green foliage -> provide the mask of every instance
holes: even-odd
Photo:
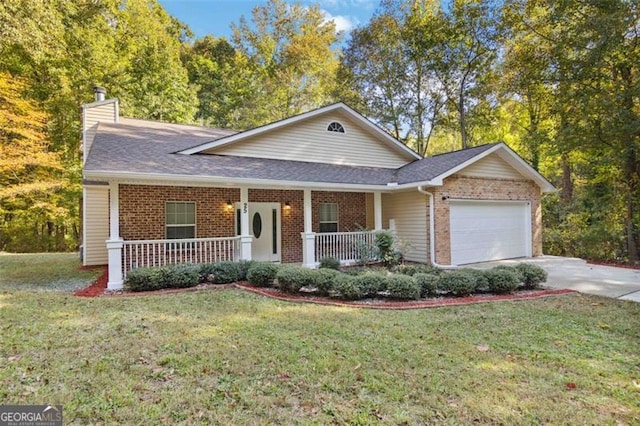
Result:
[[[331,269],[324,268],[316,271],[315,275],[316,275],[314,284],[317,290],[320,295],[325,296],[329,295],[334,289],[334,283],[337,277],[343,274],[338,271]]]
[[[345,300],[358,300],[363,298],[367,295],[366,290],[360,282],[356,281],[356,277],[349,275],[345,274],[341,274],[336,277],[334,284],[334,290],[337,296],[338,297]]]
[[[387,290],[387,286],[389,275],[383,272],[367,272],[354,276],[355,285],[363,291],[365,295],[370,296],[374,296],[378,293]]]
[[[516,279],[517,279],[518,283],[522,283],[524,281],[524,277],[521,271],[522,270],[517,267],[517,265],[499,265],[495,267],[492,269],[499,270],[505,270],[510,272],[515,275]]]
[[[438,290],[447,293],[449,293],[455,296],[468,296],[476,291],[476,284],[474,276],[469,273],[469,272],[457,270],[448,271],[442,274],[438,282]]]
[[[432,297],[437,295],[439,287],[440,274],[424,273],[417,273],[413,275],[413,279],[420,285],[422,297]]]
[[[199,281],[199,272],[198,268],[191,265],[178,265],[174,266],[168,266],[157,268],[140,268],[134,269],[128,272],[124,285],[128,291],[138,292],[143,291],[151,291],[170,288],[186,288],[196,286]]]
[[[277,265],[271,262],[254,262],[249,268],[247,274],[247,279],[251,284],[263,287],[271,286],[278,273],[281,268]]]
[[[200,280],[218,284],[224,284],[236,282],[241,280],[242,268],[238,262],[226,261],[223,262],[219,262],[199,265]]]
[[[247,278],[248,270],[257,262],[253,260],[240,260],[239,262],[238,260],[239,272],[238,281],[243,281],[247,280]]]
[[[521,282],[523,283],[524,288],[531,289],[537,288],[540,284],[546,282],[548,274],[543,268],[537,265],[532,264],[528,263],[519,263],[516,267],[520,273],[522,278]]]
[[[279,288],[283,291],[291,293],[298,293],[302,287],[315,287],[316,281],[316,271],[305,267],[293,265],[286,265],[278,269],[276,276]]]
[[[475,284],[476,290],[474,291],[479,291],[488,290],[488,280],[486,275],[486,271],[482,270],[475,269],[469,268],[459,268],[458,271],[464,272],[468,274],[473,278]],[[501,267],[503,266],[498,266]]]
[[[339,260],[333,257],[323,257],[322,259],[321,257],[319,264],[319,268],[324,269],[331,269],[339,271],[341,265]]]
[[[421,283],[417,282],[414,278],[407,275],[398,274],[394,274],[387,277],[387,290],[390,297],[404,299],[419,299],[422,293]]]
[[[394,266],[402,261],[402,253],[396,251],[394,245],[395,239],[394,234],[390,231],[378,231],[375,235],[375,243],[379,258],[386,266]]]
[[[510,293],[517,289],[520,281],[518,275],[512,270],[501,268],[494,268],[485,272],[488,282],[488,287],[491,292],[497,294]]]
[[[443,273],[442,269],[432,265],[422,264],[402,264],[394,268],[393,271],[402,274],[412,276],[416,274],[424,274],[439,275]]]

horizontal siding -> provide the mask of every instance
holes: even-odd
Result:
[[[414,192],[405,192],[382,195],[383,227],[388,228],[390,219],[395,219],[396,233],[400,240],[408,245],[404,254],[406,260],[424,263],[428,263],[427,242],[427,225],[428,221],[427,210],[427,200],[425,196],[416,191]]]
[[[286,127],[273,130],[229,145],[211,149],[204,152],[218,154],[322,163],[377,167],[396,168],[405,164],[411,160],[408,155],[402,153],[390,146],[377,135],[366,130],[362,125],[346,115],[336,111],[313,117],[302,122],[297,122]],[[327,126],[333,121],[338,121],[345,127],[345,134],[327,131]]]
[[[109,236],[109,192],[107,188],[86,186],[84,189],[84,230],[83,243],[85,252],[84,261],[84,265],[103,265],[108,263],[108,256],[106,246],[106,241]]]
[[[458,172],[457,174],[463,176],[506,179],[525,179],[522,175],[504,160],[496,154],[490,154]]]
[[[116,101],[108,103],[91,106],[84,106],[83,129],[84,133],[83,137],[84,151],[84,160],[89,152],[95,136],[98,127],[98,123],[102,122],[115,123],[117,120],[117,104]]]

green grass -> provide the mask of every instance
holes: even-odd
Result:
[[[77,253],[49,253],[27,254],[12,254],[0,252],[0,290],[44,290],[73,291],[87,286],[100,274],[101,270],[79,270],[81,264]]]
[[[285,303],[231,289],[166,295],[85,299],[55,292],[0,292],[0,404],[62,403],[66,423],[75,424],[443,424],[637,424],[640,417],[640,393],[633,381],[640,382],[640,304],[571,294],[530,301],[496,303],[406,311],[386,311]],[[576,389],[568,389],[567,383],[575,383]]]

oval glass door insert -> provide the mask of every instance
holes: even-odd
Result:
[[[253,217],[252,223],[253,225],[253,233],[255,237],[256,238],[260,238],[260,237],[262,230],[262,220],[260,214],[256,212]]]

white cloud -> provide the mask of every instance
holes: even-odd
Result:
[[[336,32],[341,32],[347,33],[351,31],[357,24],[357,20],[353,20],[353,19],[347,16],[339,15],[334,16],[325,10],[322,10],[325,16],[326,21],[334,21],[336,28]]]

